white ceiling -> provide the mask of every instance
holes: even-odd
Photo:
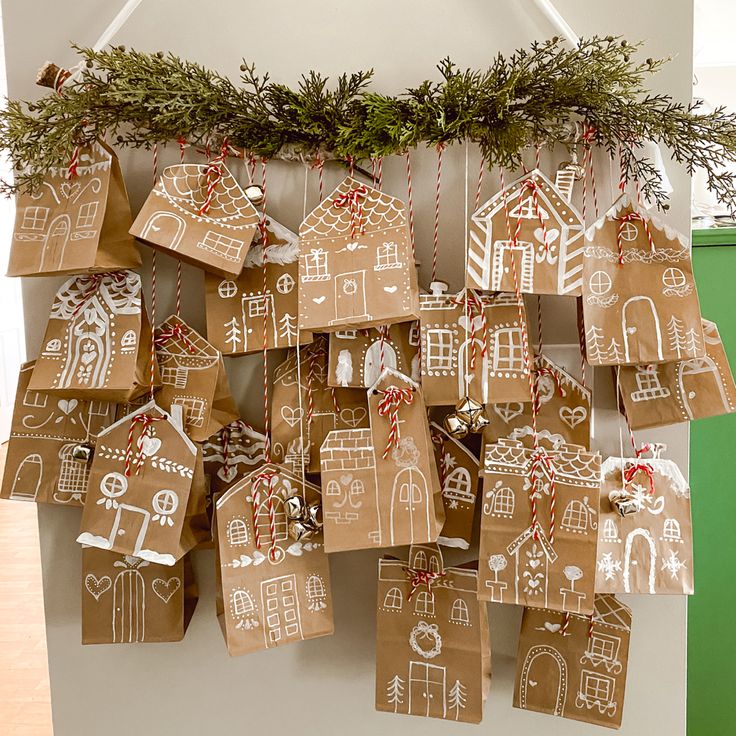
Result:
[[[736,65],[736,42],[734,38],[734,31],[736,27],[736,2],[732,0],[695,0],[694,31],[694,62],[696,67],[729,66]]]

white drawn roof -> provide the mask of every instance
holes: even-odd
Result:
[[[378,378],[368,390],[368,395],[369,397],[386,378],[392,377],[402,382],[407,384],[412,388],[416,390],[420,389],[419,384],[409,377],[397,370],[386,367],[382,372]]]
[[[90,146],[84,146],[80,148],[78,161],[76,172],[78,177],[84,177],[95,173],[99,171],[105,171],[109,169],[112,161],[113,154],[112,149],[99,141],[95,141]],[[49,174],[55,177],[67,178],[69,170],[68,166],[62,167],[50,167]]]
[[[223,434],[227,429],[229,433],[228,440],[228,465],[235,465],[241,464],[251,465],[265,460],[265,435],[239,419],[223,428],[202,444],[204,463],[216,462],[225,463]]]
[[[541,526],[538,523],[536,528],[537,534],[537,538],[548,560],[553,563],[557,560],[558,556],[553,546],[550,542]],[[507,553],[512,555],[530,539],[534,536],[535,527],[529,526],[516,537],[507,547]]]
[[[436,432],[442,436],[443,441],[452,443],[464,452],[473,462],[477,467],[479,464],[479,460],[471,450],[458,440],[449,435],[443,427],[434,421],[430,421],[430,430]]]
[[[266,225],[266,254],[267,262],[279,265],[286,265],[297,261],[299,254],[299,244],[298,235],[269,216]],[[259,230],[246,256],[244,263],[244,268],[263,267],[263,246],[262,237]]]
[[[287,358],[275,368],[275,381],[284,381],[290,374],[294,374],[301,373],[301,388],[305,389],[307,385],[309,364],[314,359],[315,363],[313,368],[315,383],[320,384],[325,384],[327,380],[327,360],[328,356],[327,337],[323,335],[316,335],[314,341],[303,347],[289,349]],[[299,357],[300,371],[297,371],[297,354]]]
[[[141,310],[141,279],[138,273],[131,271],[122,271],[115,274],[99,274],[100,282],[97,290],[84,301],[91,301],[95,299],[107,306],[112,314],[123,314],[130,315],[139,314]],[[90,289],[92,277],[81,275],[71,277],[65,281],[57,292],[50,314],[50,318],[69,320],[76,318],[83,319],[85,309],[79,307],[79,303]],[[124,278],[114,278],[119,274],[124,274]]]
[[[157,195],[166,199],[171,206],[199,221],[215,223],[233,228],[255,227],[259,221],[259,215],[228,168],[223,162],[221,176],[215,185],[211,204],[206,214],[198,214],[207,197],[207,166],[198,164],[179,164],[167,167],[163,172],[153,191]]]
[[[350,235],[354,223],[349,206],[337,207],[332,200],[354,188],[364,186],[367,191],[366,196],[359,199],[359,204],[362,209],[361,221],[367,230],[381,230],[403,226],[407,223],[404,203],[400,200],[348,176],[305,218],[299,229],[299,236],[306,239],[331,238]]]
[[[432,590],[443,588],[463,592],[477,592],[478,570],[462,567],[444,567],[445,576],[432,583]],[[379,581],[403,583],[409,588],[410,582],[406,572],[407,561],[382,556],[379,560]]]
[[[554,363],[544,354],[540,354],[535,357],[535,363],[540,364],[547,369],[553,371],[560,385],[578,392],[589,400],[591,396],[590,390],[582,385],[580,382],[558,365]]]
[[[627,465],[635,464],[641,464],[651,467],[654,473],[666,478],[670,483],[673,490],[679,496],[690,496],[689,485],[677,464],[673,460],[660,458],[638,458],[613,456],[605,459],[601,467],[601,473],[604,480],[614,473],[621,474]]]
[[[329,450],[373,450],[372,434],[370,428],[357,428],[353,429],[331,430],[327,435],[321,446],[320,451]]]
[[[270,463],[266,463],[256,468],[249,473],[234,484],[218,497],[215,503],[216,509],[220,509],[232,498],[251,485],[254,475],[266,472],[274,472],[283,481],[288,481],[288,483],[294,486],[295,491],[308,490],[321,495],[321,489],[308,481],[304,480],[288,470],[286,467]]]
[[[596,593],[594,601],[594,611],[592,619],[593,623],[597,623],[605,625],[609,627],[629,632],[631,627],[631,610],[611,594],[604,594]]]
[[[209,365],[218,360],[221,354],[207,340],[176,315],[171,315],[155,330],[157,336],[168,327],[181,326],[184,337],[175,336],[170,338],[162,345],[156,348],[156,356],[160,364],[165,364],[172,361],[183,367],[205,364]]]

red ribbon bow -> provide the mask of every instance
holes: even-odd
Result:
[[[126,276],[124,272],[104,272],[102,273],[96,273],[77,277],[77,283],[85,285],[81,293],[78,298],[79,299],[72,313],[72,317],[75,317],[91,297],[96,294],[104,278],[109,277],[119,285],[125,283]]]
[[[481,321],[480,327],[481,337],[481,345],[480,354],[483,359],[486,356],[488,347],[488,328],[486,314],[481,298],[475,292],[470,290],[466,290],[464,296],[452,300],[452,304],[462,305],[464,309],[464,313],[468,322],[470,335],[474,337],[477,330],[474,325],[474,321],[476,317],[480,317]],[[471,354],[468,367],[472,372],[475,368],[477,348],[476,341],[472,339],[471,346]]]
[[[172,338],[180,338],[190,353],[194,353],[196,348],[187,336],[188,332],[188,328],[182,324],[176,323],[166,329],[158,331],[154,338],[154,344],[157,348],[162,346]]]
[[[539,202],[538,192],[542,188],[537,179],[530,178],[523,181],[519,193],[519,205],[520,213],[518,217],[515,232],[513,238],[513,245],[518,246],[519,239],[523,217],[521,213],[521,201],[525,191],[530,190],[535,211],[543,233],[543,239],[545,251],[549,251],[548,235],[547,228]]]
[[[146,456],[143,450],[144,438],[152,435],[152,427],[153,423],[162,419],[164,417],[144,413],[140,413],[133,416],[131,419],[125,455],[125,468],[124,473],[126,477],[130,477],[133,466],[137,475],[143,466]],[[141,431],[136,442],[136,449],[135,458],[133,454],[134,435],[136,426],[140,426]]]
[[[644,216],[637,212],[631,212],[619,218],[616,218],[619,223],[617,234],[618,262],[621,267],[624,263],[623,250],[623,231],[626,224],[636,220],[641,222],[647,236],[651,252],[654,253],[656,249],[651,231],[648,222]]]
[[[633,480],[639,472],[644,473],[648,478],[649,491],[650,495],[654,495],[655,489],[653,468],[648,464],[638,461],[626,465],[623,473],[624,485],[627,486],[631,484]]]
[[[401,404],[412,405],[414,396],[412,389],[403,389],[395,386],[391,386],[383,391],[383,395],[378,405],[378,415],[389,417],[390,427],[387,444],[381,458],[386,459],[392,449],[398,445],[399,433],[399,428],[398,415]]]
[[[258,518],[259,508],[261,504],[261,485],[266,484],[265,500],[267,507],[269,526],[270,547],[268,552],[270,560],[275,561],[276,553],[276,512],[273,500],[273,489],[274,481],[277,476],[276,471],[264,471],[255,476],[252,483],[252,506],[254,537],[254,542],[256,549],[261,549],[261,537],[258,522]]]
[[[432,593],[431,587],[434,582],[445,576],[446,572],[432,572],[425,570],[413,568],[407,566],[403,568],[409,578],[411,588],[407,600],[409,602],[420,585],[425,585],[428,593]]]
[[[340,208],[349,207],[351,228],[351,237],[355,238],[357,231],[364,235],[365,229],[365,225],[363,219],[363,204],[362,200],[368,195],[368,188],[364,185],[358,185],[337,196],[333,200],[334,206]]]

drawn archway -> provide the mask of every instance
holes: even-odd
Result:
[[[691,400],[697,397],[703,404],[697,416],[709,416],[731,411],[723,382],[717,366],[710,357],[705,356],[702,358],[683,361],[679,364],[677,377],[678,387],[683,406],[688,418],[693,421],[696,417],[691,404]],[[692,376],[701,376],[697,379],[698,385],[692,388],[688,386],[688,379]],[[715,384],[716,391],[711,390]],[[715,398],[720,397],[720,402]]]
[[[631,583],[630,579],[632,562],[631,557],[634,540],[638,537],[642,537],[648,545],[649,551],[648,590],[650,594],[655,594],[656,558],[656,545],[648,530],[641,528],[637,528],[627,535],[625,543],[623,577],[624,589],[626,593],[631,593]],[[637,560],[637,564],[642,564],[642,560]]]
[[[68,214],[60,214],[52,220],[47,229],[42,248],[40,266],[42,270],[57,270],[62,269],[65,250],[70,238],[71,230],[71,220]]]
[[[624,347],[624,358],[629,361],[632,344],[638,348],[638,331],[648,335],[654,333],[657,341],[657,355],[659,359],[663,359],[662,335],[659,317],[653,300],[648,296],[639,295],[629,298],[624,304],[622,310],[622,331]],[[630,334],[629,329],[636,330]],[[650,323],[654,329],[650,330]]]
[[[379,378],[382,370],[381,351],[381,339],[374,341],[367,349],[364,357],[363,378],[363,385],[368,386],[372,386]],[[383,367],[395,370],[397,369],[397,357],[396,352],[391,344],[387,340],[383,340]]]
[[[150,216],[144,227],[140,237],[155,242],[161,242],[164,237],[168,245],[172,250],[176,250],[183,236],[186,226],[185,221],[179,216],[173,213],[167,212],[156,212]],[[159,233],[164,230],[165,236],[159,235]]]
[[[529,649],[523,665],[519,687],[519,707],[526,710],[529,697],[529,688],[544,688],[538,692],[547,693],[551,690],[554,694],[554,688],[549,688],[553,684],[549,679],[540,677],[535,678],[531,676],[537,670],[544,670],[546,660],[551,660],[553,672],[557,672],[557,682],[556,693],[554,697],[554,710],[553,714],[558,716],[563,714],[566,699],[568,678],[566,661],[555,648],[545,645],[538,645]],[[542,704],[549,709],[551,703]]]
[[[483,403],[488,403],[488,354],[483,354],[483,342],[477,338],[470,337],[461,344],[458,351],[458,396],[462,397],[469,395]],[[466,384],[465,377],[467,371],[472,360],[473,345],[475,345],[475,356],[476,366],[480,365],[480,371],[476,368],[472,372],[472,380]],[[480,378],[480,387],[477,385]]]
[[[426,479],[420,470],[415,467],[407,467],[400,470],[395,477],[392,491],[390,517],[390,544],[394,543],[395,529],[410,529],[410,539],[422,539],[429,538],[430,529],[429,496]]]
[[[122,571],[116,576],[113,589],[113,604],[112,635],[113,643],[129,643],[145,641],[145,582],[139,570],[127,569]]]

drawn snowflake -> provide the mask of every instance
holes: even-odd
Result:
[[[613,560],[613,553],[609,552],[603,553],[602,559],[597,562],[597,567],[600,572],[603,572],[606,580],[613,580],[616,578],[616,574],[622,571],[621,560]]]
[[[681,570],[686,567],[686,563],[680,560],[678,551],[670,550],[668,557],[662,561],[662,570],[667,570],[670,574],[672,579],[677,579]]]

